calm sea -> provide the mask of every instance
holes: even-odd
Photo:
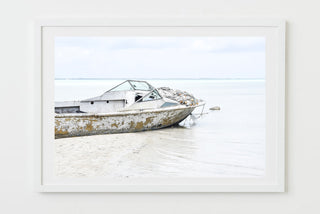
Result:
[[[156,87],[166,86],[186,91],[191,93],[198,98],[203,99],[206,103],[203,116],[197,119],[188,119],[181,123],[181,127],[164,129],[144,132],[69,138],[55,140],[56,148],[56,172],[57,176],[78,177],[95,176],[118,177],[254,177],[263,176],[265,171],[265,80],[148,80],[149,83]],[[114,86],[122,82],[122,80],[55,80],[55,101],[79,100],[99,95]],[[221,111],[210,111],[209,108],[215,106],[221,107]],[[195,118],[200,113],[202,109],[198,109],[195,113]]]

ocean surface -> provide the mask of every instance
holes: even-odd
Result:
[[[118,177],[122,178],[139,177],[259,177],[264,175],[265,171],[265,80],[146,80],[155,87],[165,86],[186,91],[207,102],[200,118],[201,108],[196,111],[193,118],[189,117],[181,123],[179,127],[134,133],[113,134],[59,139],[55,140],[55,171],[57,176],[68,177]],[[112,87],[122,82],[122,80],[55,80],[55,101],[79,100],[100,95]],[[208,109],[214,106],[218,106],[222,109],[216,112]]]

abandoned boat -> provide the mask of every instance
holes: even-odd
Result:
[[[55,138],[69,137],[102,134],[133,132],[158,129],[172,126],[178,124],[191,114],[195,108],[205,105],[203,102],[199,103],[196,102],[186,105],[182,102],[178,102],[172,99],[169,99],[161,95],[158,90],[145,81],[127,80],[107,91],[100,96],[78,101],[55,102]]]

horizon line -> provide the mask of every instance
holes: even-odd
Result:
[[[140,79],[145,80],[265,80],[265,78],[129,78],[130,79],[136,80]],[[128,80],[128,78],[60,78],[55,78],[55,80]]]

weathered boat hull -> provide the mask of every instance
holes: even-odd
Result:
[[[56,114],[55,119],[55,138],[60,138],[92,135],[117,133],[134,132],[158,129],[168,127],[179,123],[192,113],[192,111],[198,106],[179,106],[169,108],[153,110],[148,110],[129,112],[106,113],[94,114],[83,113],[73,114]]]

